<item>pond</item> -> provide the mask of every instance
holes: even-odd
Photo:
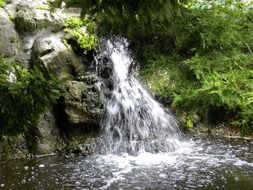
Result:
[[[183,146],[174,152],[153,154],[144,152],[136,156],[132,156],[127,154],[117,155],[98,155],[89,157],[75,156],[69,158],[58,156],[44,157],[29,161],[12,161],[0,166],[0,189],[65,189],[137,189],[154,189],[158,190],[162,189],[179,190],[214,190],[218,189],[235,190],[253,190],[253,142],[241,139],[225,139],[211,137],[213,138],[187,138],[180,144]]]

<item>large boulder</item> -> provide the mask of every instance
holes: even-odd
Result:
[[[69,46],[63,43],[61,37],[54,34],[54,35],[43,37],[39,37],[34,43],[32,50],[32,61],[33,65],[37,65],[44,73],[46,75],[51,76],[49,75],[54,75],[60,78],[68,78],[77,76],[81,73],[84,72],[85,68],[84,64],[82,64],[82,60],[77,56]]]
[[[25,4],[19,4],[21,5],[17,6],[17,11],[15,17],[15,21],[16,27],[19,32],[23,34],[29,34],[43,29],[48,28],[52,29],[54,31],[58,31],[62,29],[64,25],[65,16],[64,15],[60,10],[56,10],[55,12],[51,12],[46,4],[38,4],[35,6],[33,6]]]
[[[51,110],[46,110],[41,116],[38,123],[36,127],[25,133],[21,135],[15,136],[3,136],[0,140],[0,161],[6,161],[10,159],[14,159],[34,157],[32,156],[36,155],[44,155],[53,154],[64,150],[65,146],[65,143],[61,137],[59,129],[56,125],[54,116]]]
[[[63,86],[63,90],[66,95],[64,96],[65,102],[64,101],[65,110],[66,114],[70,123],[76,125],[86,125],[91,126],[98,125],[103,114],[103,110],[102,107],[103,107],[98,89],[98,87],[93,83],[88,84],[84,82],[80,81],[67,81]]]
[[[1,8],[0,9],[0,54],[4,54],[4,56],[8,57],[12,57],[16,55],[18,51],[20,42],[19,36],[15,30],[14,24],[10,21],[8,16],[6,12]]]

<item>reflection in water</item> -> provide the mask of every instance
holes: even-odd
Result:
[[[194,139],[194,142],[190,140],[183,142],[182,148],[172,153],[162,153],[158,154],[142,153],[138,156],[132,156],[127,154],[117,155],[110,155],[87,157],[76,157],[67,159],[60,157],[47,157],[32,161],[16,162],[10,162],[0,167],[0,189],[127,189],[172,189],[179,190],[183,189],[188,190],[216,190],[220,189],[239,190],[237,189],[249,190],[253,190],[253,143],[236,140],[230,141],[218,139],[212,139],[206,140]]]

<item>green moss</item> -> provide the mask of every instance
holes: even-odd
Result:
[[[0,7],[3,7],[5,2],[3,1],[5,0],[0,0]]]
[[[15,18],[13,16],[9,16],[9,20],[13,22],[15,21]]]
[[[36,9],[41,10],[50,10],[50,7],[48,5],[42,4],[40,4],[36,6]]]

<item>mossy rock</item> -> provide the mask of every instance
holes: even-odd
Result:
[[[71,124],[82,125],[98,125],[103,114],[103,106],[98,89],[95,84],[91,85],[87,85],[86,83],[79,81],[67,81],[63,86],[63,91],[65,95],[64,99],[65,111],[69,121]]]

